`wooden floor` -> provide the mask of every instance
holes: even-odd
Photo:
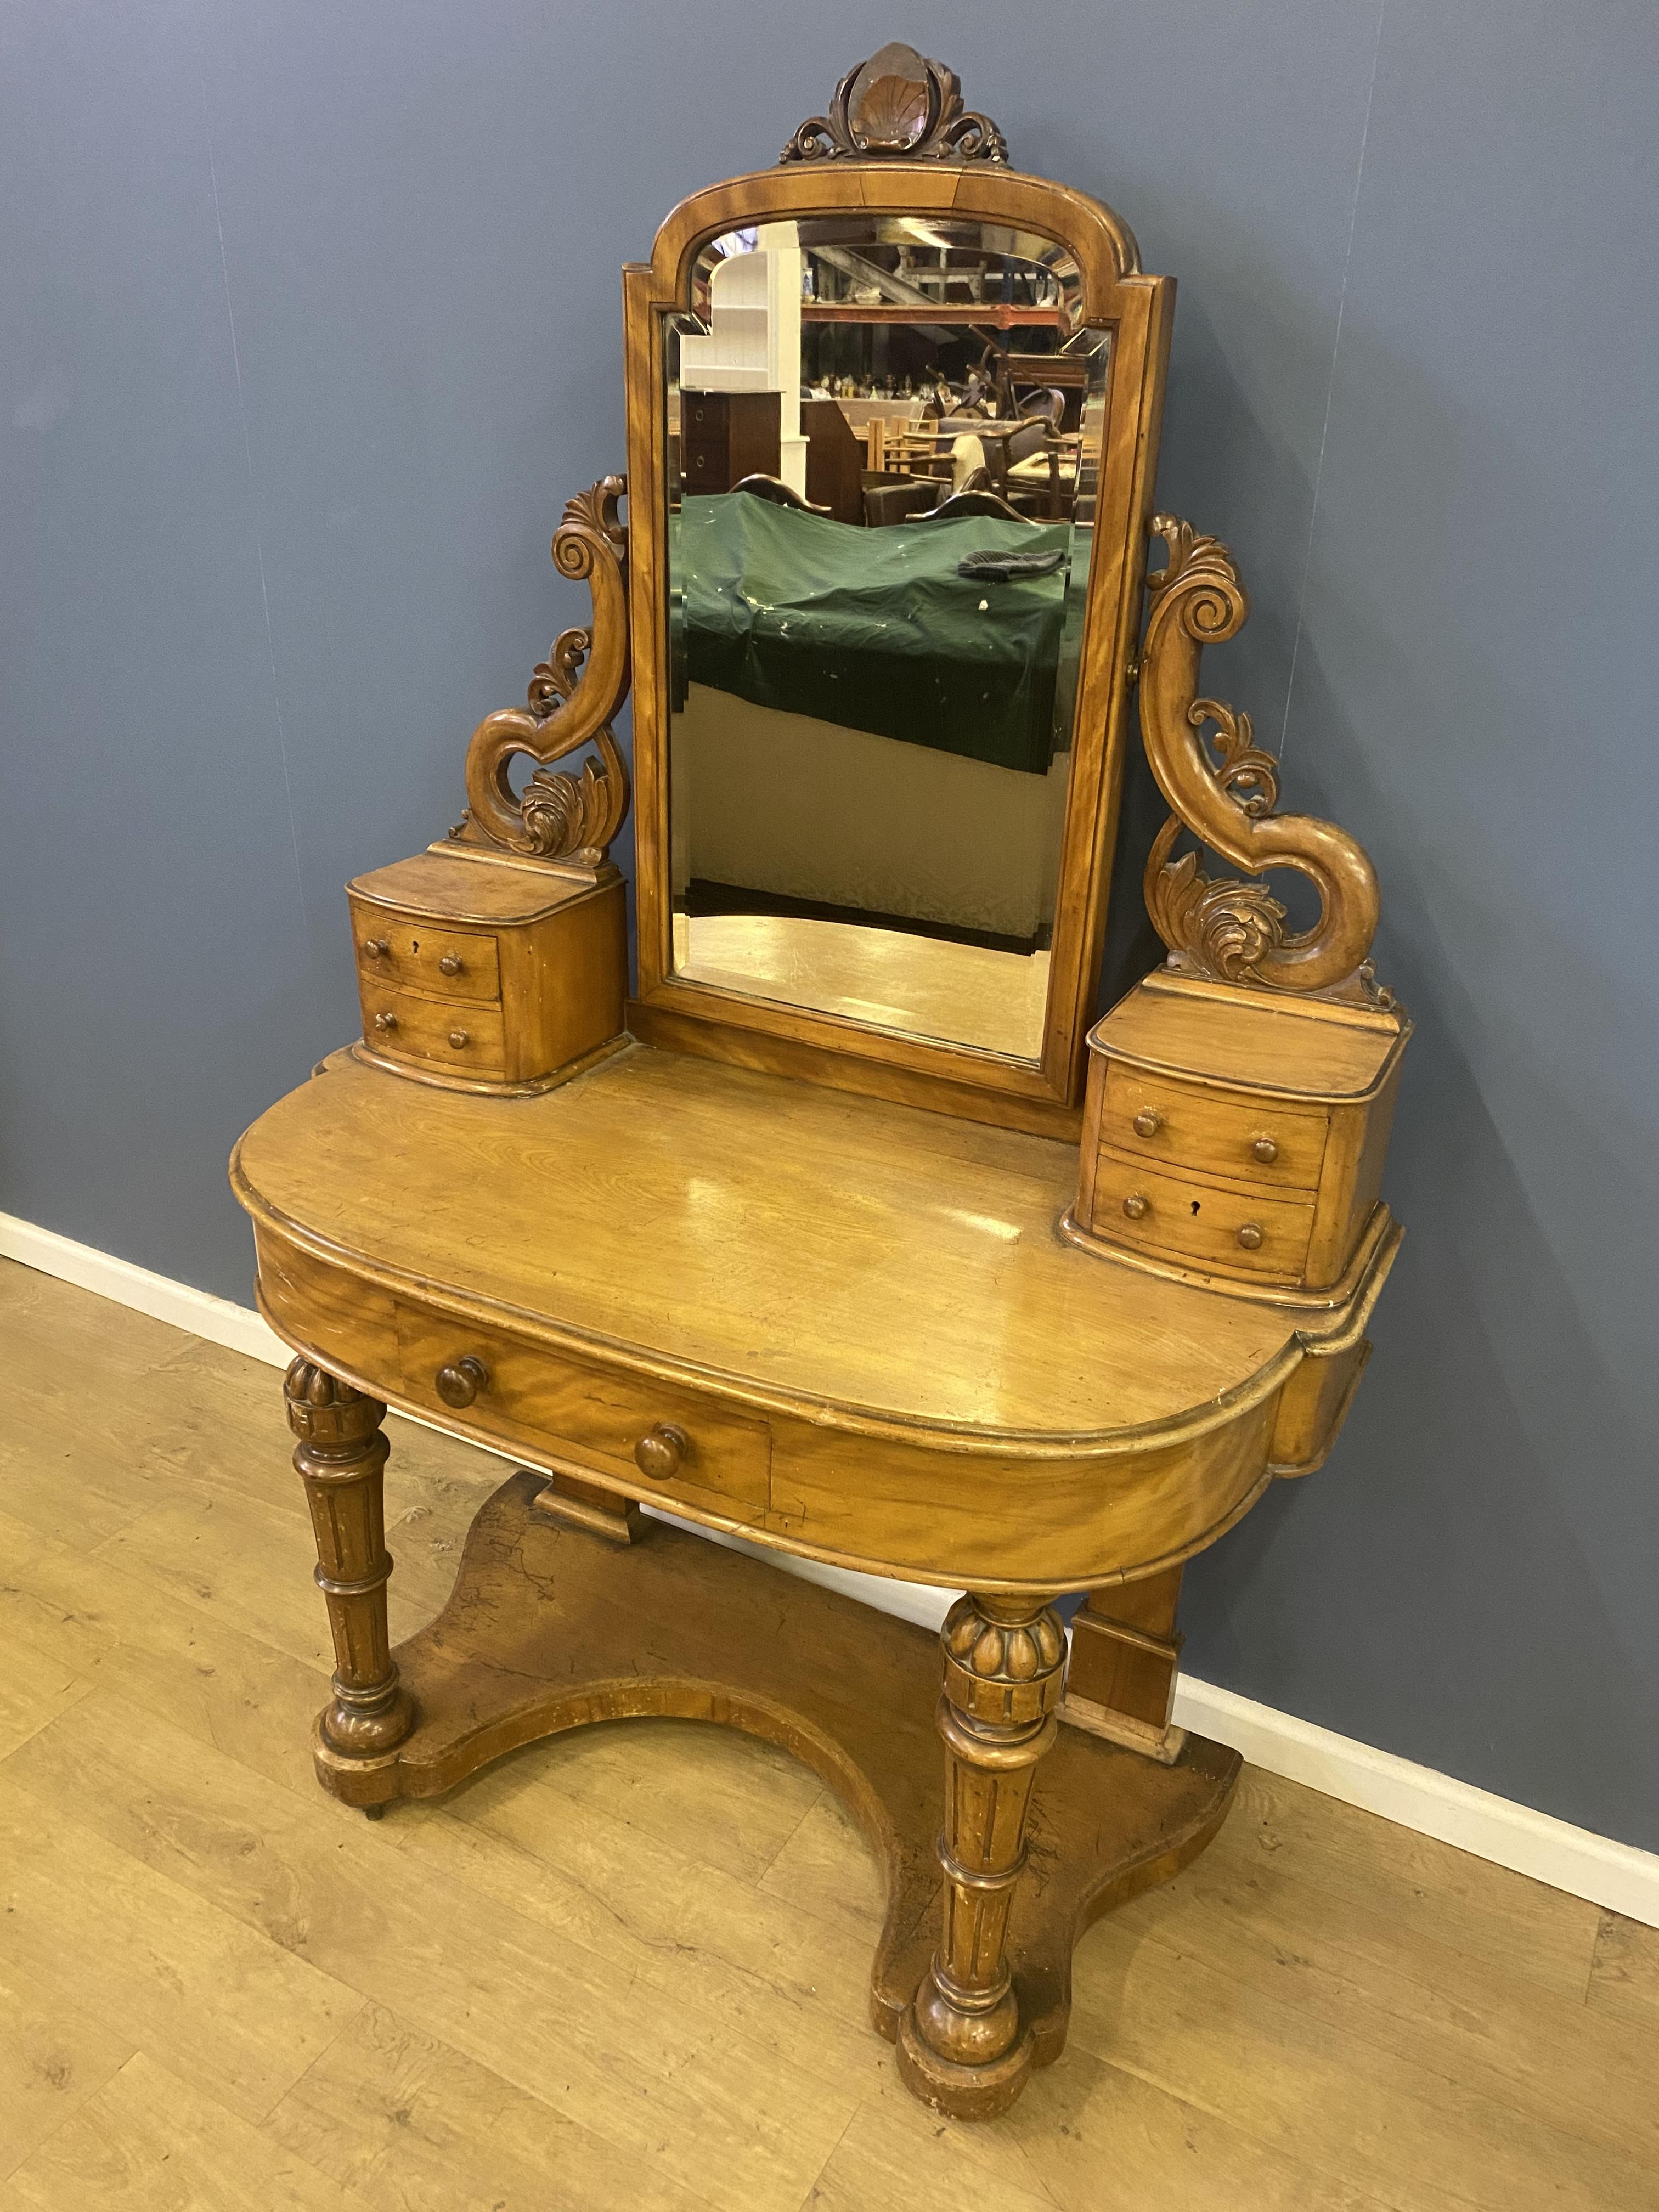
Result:
[[[1659,1935],[1254,1771],[1221,1839],[1176,1884],[1095,1928],[1079,1946],[1072,2044],[1007,2119],[977,2128],[939,2121],[911,2102],[863,2013],[879,1901],[872,1862],[832,1798],[783,1754],[696,1724],[631,1722],[532,1747],[434,1806],[400,1806],[374,1826],[320,1795],[306,1743],[324,1688],[325,1625],[274,1371],[0,1261],[0,1363],[8,1379],[0,1496],[0,2208],[400,2212],[952,2212],[982,2197],[1002,2212],[1442,2212],[1659,2207]],[[501,1464],[394,1419],[388,1488],[395,1633],[416,1626],[446,1594],[462,1530]]]

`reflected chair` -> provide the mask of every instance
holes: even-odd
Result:
[[[828,515],[831,510],[809,501],[781,478],[764,472],[754,472],[739,480],[732,488],[734,492],[746,493],[780,506],[813,514]]]

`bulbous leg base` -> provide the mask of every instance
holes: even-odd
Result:
[[[1022,2092],[1033,2063],[1034,2038],[1028,2029],[1000,2057],[981,2063],[964,2063],[939,2056],[920,2032],[916,2005],[911,2006],[901,2022],[896,2046],[899,2074],[909,2093],[931,2107],[956,2118],[972,2120],[992,2118],[1008,2110]],[[932,1978],[927,1977],[918,1996],[920,2002]]]
[[[369,1757],[392,1749],[410,1732],[416,1717],[410,1695],[399,1684],[389,1698],[383,1698],[373,1709],[356,1705],[337,1692],[319,1717],[319,1726],[325,1741],[335,1750],[348,1756]]]

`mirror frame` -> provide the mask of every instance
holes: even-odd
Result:
[[[787,164],[710,186],[684,200],[659,229],[650,262],[623,268],[639,992],[628,1008],[629,1029],[640,1041],[1049,1136],[1074,1139],[1079,1132],[1087,1037],[1097,987],[1137,653],[1175,288],[1174,279],[1142,273],[1133,234],[1107,206],[1073,189],[989,162],[962,166],[896,159]],[[1110,337],[1101,462],[1041,1056],[1038,1062],[913,1035],[692,981],[673,973],[669,854],[666,410],[662,400],[667,316],[689,310],[693,264],[711,239],[753,224],[857,214],[975,220],[1044,237],[1070,252],[1079,274],[1079,321]]]

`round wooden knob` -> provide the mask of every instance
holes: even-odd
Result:
[[[451,1047],[458,1051],[465,1048],[469,1042],[469,1033],[464,1029],[458,1029],[450,1032],[448,1041]]]
[[[1139,1220],[1149,1212],[1149,1201],[1142,1194],[1135,1193],[1125,1197],[1122,1205],[1122,1212],[1132,1220]]]
[[[374,1017],[374,1026],[378,1031],[389,1032],[395,1030],[398,1026],[398,1018],[394,1012],[378,1012]]]
[[[633,1455],[642,1474],[657,1481],[668,1480],[678,1471],[690,1443],[683,1429],[670,1424],[657,1424],[636,1442]]]
[[[456,1409],[465,1408],[473,1402],[481,1389],[487,1387],[489,1378],[489,1370],[483,1362],[474,1355],[468,1354],[440,1368],[435,1377],[435,1388],[442,1401]]]
[[[1258,1162],[1264,1164],[1271,1164],[1277,1158],[1279,1149],[1275,1141],[1270,1137],[1264,1135],[1255,1138],[1251,1147],[1252,1157]]]
[[[390,953],[389,941],[384,938],[377,939],[370,937],[362,939],[362,951],[370,957],[385,957]]]
[[[1152,1138],[1162,1125],[1162,1117],[1155,1109],[1145,1109],[1134,1115],[1133,1127],[1135,1133],[1143,1138]]]
[[[440,957],[439,965],[441,973],[447,977],[453,977],[464,973],[464,963],[459,957],[447,952]]]
[[[1239,1228],[1237,1237],[1237,1242],[1241,1248],[1252,1251],[1260,1249],[1263,1242],[1263,1232],[1260,1225],[1253,1222],[1247,1222]]]

